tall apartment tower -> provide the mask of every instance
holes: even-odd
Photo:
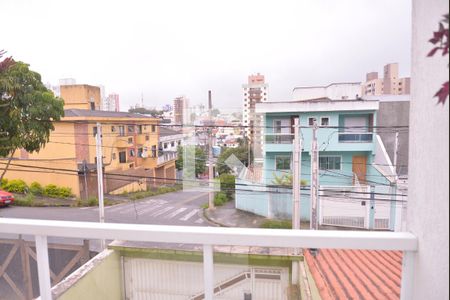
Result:
[[[378,72],[371,72],[366,75],[366,82],[362,86],[362,95],[368,96],[373,95],[377,96],[380,95],[403,95],[410,94],[410,78],[399,78],[399,67],[398,63],[394,63],[384,66],[384,78],[378,78]]]
[[[103,105],[103,110],[108,111],[119,112],[120,110],[120,104],[119,95],[114,93],[110,94],[106,98]]]
[[[268,85],[265,81],[265,76],[258,73],[257,75],[250,75],[248,78],[248,83],[243,85],[243,97],[244,101],[243,114],[243,125],[245,126],[246,134],[254,150],[255,164],[263,161],[262,153],[264,140],[264,131],[262,127],[264,126],[263,116],[256,114],[255,109],[257,103],[266,102],[268,101]]]
[[[186,97],[183,96],[175,98],[173,108],[174,124],[177,125],[183,125],[184,123],[185,118],[185,114],[187,114],[187,110],[189,105],[189,101]]]

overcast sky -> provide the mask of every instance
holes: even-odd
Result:
[[[191,99],[191,103],[207,103],[207,90],[212,89],[214,106],[240,112],[242,103],[241,89],[249,74],[261,72],[270,86],[270,101],[290,100],[294,86],[322,85],[334,82],[363,81],[368,71],[381,71],[386,63],[399,62],[401,76],[410,76],[411,0],[195,0],[123,1],[63,0],[0,0],[0,49],[4,49],[17,60],[29,63],[32,69],[40,73],[45,83],[57,84],[60,78],[74,78],[80,83],[105,86],[106,91],[120,94],[121,110],[127,110],[131,104],[139,103],[143,93],[145,106],[157,106],[171,102],[175,96],[184,95]]]

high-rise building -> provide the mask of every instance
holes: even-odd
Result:
[[[173,112],[174,120],[174,124],[177,125],[181,125],[184,123],[185,117],[186,112],[187,114],[187,109],[189,105],[189,101],[185,96],[181,96],[174,99]]]
[[[366,75],[366,82],[362,86],[362,93],[364,96],[375,95],[405,95],[410,94],[410,77],[403,78],[399,78],[399,67],[398,63],[387,64],[384,68],[384,78],[379,78],[378,72],[371,72]]]
[[[243,85],[243,97],[244,101],[243,114],[243,124],[246,129],[246,135],[254,148],[254,152],[255,162],[262,162],[262,157],[263,137],[264,133],[263,126],[263,117],[257,114],[255,110],[257,103],[268,102],[268,84],[266,84],[264,75],[258,74],[256,75],[250,75],[248,78],[248,83]]]
[[[119,112],[120,110],[120,108],[119,95],[114,93],[113,94],[109,94],[107,98],[106,96],[104,103],[103,101],[103,110],[106,111],[112,111]]]

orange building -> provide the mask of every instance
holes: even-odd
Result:
[[[165,158],[159,148],[160,128],[159,119],[131,113],[99,111],[95,109],[100,105],[99,89],[95,87],[86,85],[61,86],[61,95],[65,102],[65,117],[60,121],[54,123],[55,130],[51,133],[49,142],[39,152],[31,153],[22,150],[17,152],[10,168],[5,177],[9,179],[21,179],[28,183],[37,182],[43,185],[54,184],[58,186],[70,187],[75,196],[83,198],[97,196],[96,153],[96,135],[98,131],[97,123],[101,123],[102,133],[102,144],[105,192],[113,194],[143,190],[153,185],[168,183],[175,183],[176,176],[175,163],[176,157]]]

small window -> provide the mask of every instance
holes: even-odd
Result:
[[[167,149],[168,148],[168,144],[166,143],[164,143],[164,149]]]
[[[123,126],[119,126],[119,136],[125,136],[125,127]]]
[[[143,148],[138,148],[138,157],[142,157],[143,152]]]
[[[322,117],[321,120],[321,126],[328,126],[330,125],[330,121],[329,117]]]
[[[138,125],[137,130],[138,128],[138,134],[142,134],[143,132],[143,126],[142,125]]]
[[[332,156],[326,157],[328,156],[322,156],[324,157],[319,157],[319,166],[320,170],[341,170],[341,157],[337,156]]]
[[[156,132],[156,125],[152,125],[152,132]]]
[[[145,137],[146,142],[147,140],[148,142],[150,138],[147,134]]]
[[[134,149],[130,149],[129,152],[129,156],[131,157],[135,157],[136,154]]]
[[[279,156],[275,158],[276,162],[276,170],[291,170],[291,157],[287,156]]]
[[[128,138],[128,142],[129,144],[133,144],[133,138]]]
[[[172,142],[171,145],[171,147],[175,147],[175,142]]]
[[[116,130],[115,126],[111,126],[111,132],[116,132]]]
[[[135,129],[133,125],[129,125],[128,128],[128,133],[134,133],[135,131]]]
[[[119,163],[126,163],[126,153],[125,151],[121,151],[120,153],[119,151]]]
[[[308,118],[308,125],[310,126],[314,126],[314,125],[317,120],[315,117],[312,117]]]
[[[96,126],[94,127],[93,128],[93,135],[95,138],[98,132],[98,128]]]

